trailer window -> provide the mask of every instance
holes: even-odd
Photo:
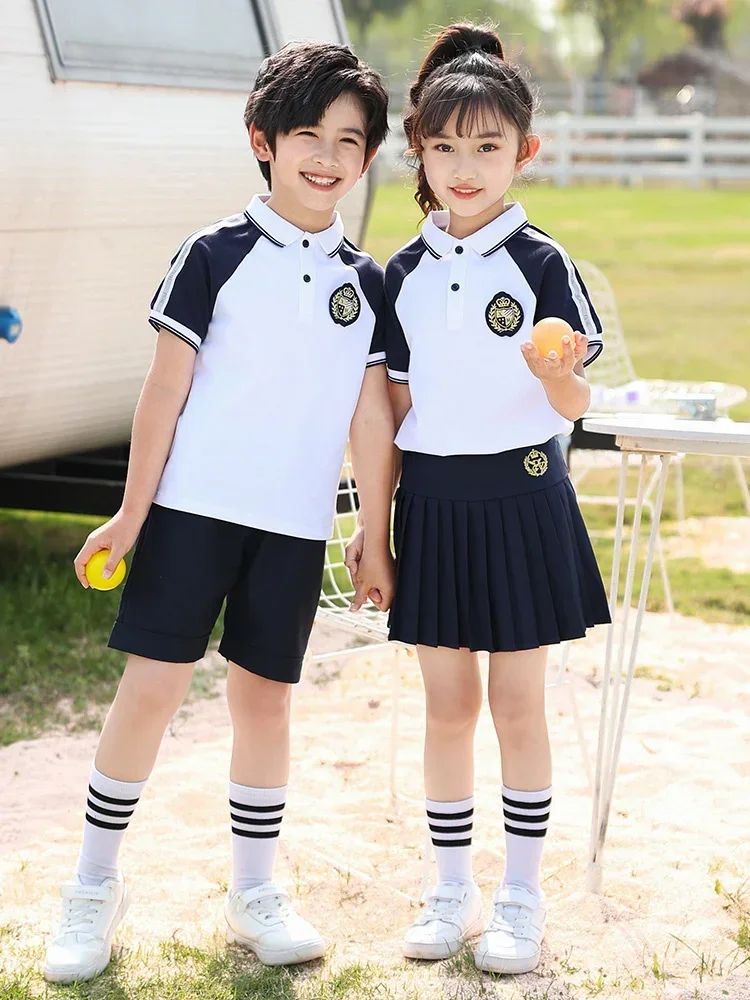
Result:
[[[54,78],[140,84],[158,84],[185,87],[249,90],[260,62],[279,45],[271,0],[35,0]]]

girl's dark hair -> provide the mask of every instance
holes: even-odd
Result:
[[[530,134],[535,105],[534,97],[519,68],[505,61],[502,43],[492,28],[459,22],[442,29],[424,61],[410,90],[403,125],[409,145],[409,154],[417,159],[417,188],[415,199],[425,215],[443,206],[428,184],[421,158],[422,140],[441,132],[458,106],[457,132],[460,137],[465,129],[470,132],[484,116],[499,117],[513,126],[524,140]]]
[[[388,133],[387,111],[388,97],[379,74],[360,59],[346,46],[332,43],[304,42],[288,44],[262,63],[245,107],[244,120],[247,130],[253,124],[264,133],[272,152],[276,153],[276,139],[279,134],[287,134],[297,128],[314,127],[319,124],[327,108],[342,94],[348,93],[358,99],[364,110],[366,122],[366,156],[379,147]],[[259,161],[259,167],[269,187],[271,183],[270,163]]]

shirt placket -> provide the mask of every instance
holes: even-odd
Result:
[[[309,234],[305,234],[300,241],[299,250],[300,259],[299,296],[299,310],[298,314],[300,323],[307,325],[312,325],[314,318],[316,274],[315,255],[313,240]]]
[[[463,246],[456,246],[449,255],[450,263],[447,298],[447,325],[449,330],[459,330],[463,327],[465,284],[468,252]]]

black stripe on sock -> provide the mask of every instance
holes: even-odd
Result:
[[[232,808],[247,811],[263,813],[282,811],[285,806],[285,802],[278,805],[268,805],[264,806],[256,805],[250,805],[242,803],[229,799],[229,803]]]
[[[131,799],[127,800],[108,796],[99,792],[89,783],[89,793],[104,802],[115,805],[126,806],[135,806],[138,802],[140,798]]]
[[[113,824],[104,822],[97,819],[86,813],[86,820],[92,824],[100,828],[110,830],[124,830],[128,828],[128,823],[120,824]]]
[[[279,837],[280,832],[279,830],[271,831],[252,831],[239,829],[233,826],[232,828],[232,833],[240,836],[259,839],[264,838],[270,838]]]
[[[432,841],[433,845],[439,847],[463,847],[470,846],[472,842],[471,838],[459,840],[440,840],[433,838]]]
[[[504,810],[504,814],[505,820],[530,823],[546,823],[548,820],[550,815],[550,811],[536,816],[514,813]]]
[[[87,806],[99,813],[109,816],[125,819],[130,817],[134,814],[134,809],[130,809],[129,811],[118,811],[104,808],[90,798],[87,801]]]
[[[513,827],[506,824],[505,827],[505,831],[521,837],[544,837],[547,831],[546,828],[542,830],[536,829],[529,830]]]
[[[543,801],[533,802],[527,802],[512,800],[503,795],[502,800],[504,804],[516,808],[531,810],[535,809],[546,808],[550,806],[552,801],[551,797]]]
[[[473,816],[474,809],[472,808],[464,812],[456,813],[433,812],[427,809],[426,812],[427,816],[432,819],[445,820],[452,820],[465,819]]]
[[[450,826],[441,826],[429,824],[430,831],[434,833],[463,833],[472,831],[473,824],[471,823],[465,825],[452,827]]]
[[[259,818],[239,815],[232,812],[230,812],[230,818],[234,821],[248,823],[255,825],[264,825],[281,824],[282,820],[282,816],[275,818]]]

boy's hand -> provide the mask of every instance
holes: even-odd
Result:
[[[358,581],[358,570],[364,547],[364,525],[358,525],[345,550],[345,565],[355,586]]]
[[[545,358],[531,341],[524,343],[521,348],[525,360],[532,373],[542,381],[555,381],[568,376],[577,364],[585,358],[588,348],[588,338],[579,332],[575,332],[575,344],[567,336],[563,338],[563,353],[561,358],[555,352],[551,352],[549,357]]]
[[[368,598],[381,611],[387,611],[392,603],[395,589],[395,564],[390,552],[385,546],[382,550],[374,551],[365,548],[360,555],[357,567],[357,578],[355,582],[355,593],[350,606],[351,611],[359,611]]]
[[[120,560],[134,545],[145,518],[124,514],[121,510],[107,522],[93,531],[89,536],[74,560],[75,573],[82,586],[87,589],[90,585],[85,575],[85,567],[90,558],[97,552],[103,549],[109,549],[109,555],[102,574],[105,578],[109,578]]]

